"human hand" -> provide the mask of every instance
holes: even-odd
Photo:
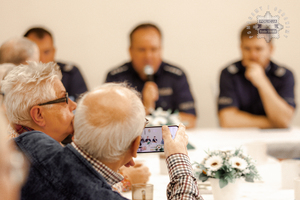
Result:
[[[147,81],[144,86],[143,91],[142,89],[143,103],[146,109],[146,114],[149,114],[151,109],[155,109],[155,103],[158,99],[159,98],[158,87],[155,83],[151,81]]]
[[[188,137],[186,133],[185,132],[185,126],[181,123],[176,133],[174,140],[172,139],[170,131],[168,127],[169,126],[163,126],[162,129],[162,133],[164,141],[164,149],[166,158],[171,155],[173,154],[180,153],[188,155],[187,151]]]
[[[137,163],[132,167],[125,167],[121,169],[121,171],[123,174],[123,175],[128,177],[128,180],[132,183],[130,184],[141,183],[147,183],[151,174],[149,171],[149,168],[141,163]]]
[[[245,78],[251,82],[256,88],[262,85],[267,78],[265,71],[263,67],[257,63],[253,61],[245,60],[243,60],[242,63],[246,68],[245,74]]]

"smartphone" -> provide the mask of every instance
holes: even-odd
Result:
[[[141,139],[139,148],[137,152],[140,153],[162,152],[164,152],[164,142],[162,136],[162,126],[154,126],[150,127],[145,127],[141,136]],[[168,126],[170,130],[172,138],[174,139],[177,131],[178,130],[178,126],[174,125],[170,126]]]

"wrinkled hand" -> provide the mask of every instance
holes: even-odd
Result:
[[[128,177],[128,178],[131,183],[131,184],[140,183],[147,183],[151,174],[149,171],[149,168],[141,163],[137,163],[132,167],[124,167],[120,169],[122,171],[123,175]]]
[[[171,155],[173,154],[180,153],[188,155],[187,151],[188,137],[186,133],[185,132],[185,126],[181,123],[179,126],[179,128],[176,133],[174,140],[172,139],[170,131],[168,127],[169,126],[163,126],[162,129],[162,133],[164,141],[164,148],[166,158]]]
[[[154,82],[150,81],[146,82],[142,91],[143,101],[143,103],[146,109],[146,113],[147,112],[152,109],[155,109],[155,102],[158,100],[159,96],[158,87]],[[148,112],[147,114],[149,114]]]
[[[253,61],[246,60],[242,60],[243,64],[246,68],[245,74],[245,78],[251,82],[256,88],[262,85],[262,84],[267,78],[265,71],[263,67],[257,63]]]

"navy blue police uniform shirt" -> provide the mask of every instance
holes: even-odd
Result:
[[[266,115],[263,106],[261,99],[258,92],[257,88],[252,85],[252,83],[245,78],[245,68],[240,61],[229,66],[222,70],[220,78],[220,92],[218,102],[218,110],[228,107],[236,107],[240,110],[253,114],[258,115]],[[277,65],[271,61],[269,65],[266,69],[266,74],[273,86],[277,92],[287,103],[293,107],[295,107],[294,94],[294,78],[292,72],[286,68]]]
[[[181,69],[172,65],[162,62],[158,70],[154,75],[154,81],[157,85],[159,90],[159,98],[156,104],[156,108],[160,107],[164,110],[172,109],[172,112],[176,111],[188,113],[196,115],[193,96],[190,91],[189,85],[185,73]],[[106,82],[123,82],[125,81],[135,88],[141,93],[145,83],[134,69],[131,62],[130,62],[112,70],[108,73],[106,78]]]
[[[85,82],[78,68],[75,66],[71,64],[67,64],[59,62],[57,62],[61,70],[62,74],[62,82],[71,100],[75,101],[79,96],[81,94],[87,91],[87,87]]]

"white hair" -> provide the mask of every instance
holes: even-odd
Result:
[[[123,93],[128,101],[126,109],[130,111],[125,114],[121,121],[111,117],[112,114],[106,111],[88,108],[96,104],[92,103],[87,103],[86,97],[92,92],[85,94],[79,102],[76,110],[74,124],[74,142],[80,147],[97,159],[112,162],[116,161],[127,151],[134,140],[143,133],[142,132],[145,123],[145,110],[143,105],[141,99],[137,96],[138,92],[124,84],[111,83],[107,83],[94,90],[94,92],[101,90],[107,91],[111,93]],[[124,110],[123,105],[120,101],[107,98],[107,102],[112,102],[111,104],[118,110]],[[95,118],[99,117],[107,117],[107,120],[103,119],[104,123],[97,122],[96,124],[91,122],[91,118]],[[114,113],[114,115],[118,115],[118,113]]]
[[[1,87],[1,82],[10,70],[12,70],[15,65],[10,63],[3,63],[5,64],[0,64],[0,89]]]
[[[0,48],[0,64],[5,63],[12,63],[16,65],[23,64],[27,61],[34,61],[38,62],[39,60],[39,49],[37,45],[35,43],[24,37],[20,37],[16,38],[13,38],[9,40],[2,44]]]
[[[61,80],[62,75],[58,65],[54,62],[50,62],[46,64],[33,62],[28,62],[28,65],[22,65],[14,67],[6,76],[2,82],[2,86],[1,88],[5,95],[4,102],[8,119],[11,123],[29,126],[31,122],[30,110],[34,105],[55,99],[57,96],[53,84],[55,79]]]

